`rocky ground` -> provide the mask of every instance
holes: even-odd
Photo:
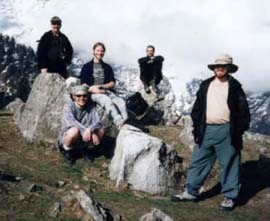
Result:
[[[219,189],[218,182],[218,165],[214,169],[205,184],[201,202],[196,203],[173,203],[166,196],[151,196],[147,194],[129,189],[129,185],[123,183],[120,187],[116,188],[115,183],[108,178],[108,167],[110,163],[111,151],[104,151],[107,147],[103,147],[102,151],[97,152],[97,157],[94,162],[90,164],[81,159],[72,167],[64,163],[62,156],[58,153],[52,145],[42,144],[27,144],[13,122],[11,113],[0,111],[0,169],[1,173],[0,190],[0,220],[25,220],[29,221],[33,220],[91,220],[80,207],[76,200],[69,196],[72,190],[82,189],[97,201],[110,210],[120,220],[120,214],[123,220],[137,220],[154,207],[158,208],[176,220],[211,220],[215,221],[234,220],[252,220],[265,221],[270,220],[270,212],[269,208],[270,196],[269,175],[265,166],[259,163],[259,149],[262,147],[255,143],[246,143],[242,159],[242,189],[239,204],[233,212],[225,213],[218,210],[219,203],[222,198],[218,193]],[[191,151],[180,143],[179,135],[181,131],[181,127],[149,126],[151,135],[159,137],[176,148],[179,154],[183,159],[183,174],[180,185],[182,190],[185,177],[185,173]],[[11,178],[3,175],[8,174],[22,176],[23,180],[13,183]],[[270,151],[270,146],[265,147]]]

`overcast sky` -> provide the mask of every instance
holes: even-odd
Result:
[[[6,33],[19,35],[21,41],[36,48],[36,40],[46,31],[50,28],[49,21],[52,16],[59,15],[63,21],[62,31],[69,37],[75,49],[79,51],[82,58],[86,61],[91,58],[91,47],[97,40],[105,43],[107,47],[107,53],[104,60],[109,62],[137,67],[137,59],[145,54],[145,45],[152,44],[156,46],[156,53],[165,56],[164,75],[169,77],[176,92],[182,88],[184,83],[196,76],[206,77],[211,76],[211,72],[207,70],[207,64],[212,63],[217,55],[224,52],[232,55],[235,63],[239,66],[239,70],[235,75],[242,83],[244,88],[252,90],[270,90],[269,78],[270,70],[269,56],[270,52],[270,1],[264,0],[257,1],[251,0],[166,0],[138,0],[134,1],[122,0],[78,0],[74,1],[66,0],[1,0],[2,8],[11,5],[14,10],[0,13],[1,24],[0,29]],[[12,24],[16,23],[19,25],[7,29],[6,23]],[[16,16],[14,21],[10,16]]]

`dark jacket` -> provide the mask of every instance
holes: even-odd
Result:
[[[250,113],[249,108],[244,91],[243,90],[240,83],[234,78],[231,76],[229,76],[229,86],[228,99],[227,101],[230,112],[230,132],[231,136],[232,144],[237,150],[242,150],[242,136],[245,131],[248,130],[250,121]],[[194,129],[193,132],[195,143],[200,144],[202,143],[206,126],[206,112],[207,92],[210,84],[216,77],[211,77],[201,83],[200,87],[197,93],[197,97],[192,110],[191,115],[192,120]]]
[[[93,60],[91,60],[91,61],[83,65],[80,75],[81,84],[88,84],[86,85],[91,86],[94,84],[93,69]],[[101,60],[101,64],[104,70],[104,84],[108,83],[112,81],[115,82],[114,73],[112,67],[108,64],[102,61]]]
[[[165,59],[161,56],[156,56],[155,58],[154,56],[153,62],[149,62],[151,61],[150,57],[144,57],[139,59],[138,61],[140,69],[140,79],[145,83],[149,84],[151,80],[153,80],[155,77],[155,81],[156,85],[159,84],[162,79],[162,64],[164,60]]]
[[[59,37],[55,37],[52,32],[53,31],[47,31],[41,38],[38,45],[37,53],[38,61],[38,65],[39,69],[46,68],[48,68],[49,73],[50,72],[57,72],[64,73],[65,75],[66,69],[66,65],[69,65],[71,62],[73,53],[73,49],[71,44],[69,40],[64,34],[60,32]]]

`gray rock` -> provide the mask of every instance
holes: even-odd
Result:
[[[18,198],[19,201],[21,201],[25,200],[26,197],[22,194],[20,194]]]
[[[144,215],[140,218],[140,221],[173,221],[173,219],[166,214],[160,210],[156,208],[152,208],[150,212]]]
[[[153,194],[165,194],[174,193],[178,186],[180,177],[179,166],[177,162],[178,158],[176,151],[159,139],[146,134],[137,128],[126,124],[120,131],[117,140],[114,156],[109,167],[110,178],[117,181],[116,182],[117,187],[123,181],[128,182],[133,189],[147,192]]]
[[[62,187],[66,185],[66,182],[64,181],[58,180],[60,181],[57,181],[56,185],[55,183],[56,187]]]
[[[39,192],[43,191],[43,187],[36,184],[31,184],[28,190],[28,192],[32,193],[33,192]]]
[[[192,133],[193,129],[192,122],[191,118],[187,116],[185,116],[181,118],[182,125],[184,126],[184,127],[180,134],[180,139],[183,144],[188,147],[192,150],[195,145],[194,138]]]
[[[109,220],[109,216],[112,217],[110,213],[109,215],[108,211],[102,207],[102,205],[94,200],[89,196],[82,190],[80,190],[75,193],[76,197],[80,204],[83,210],[88,214],[92,216],[94,220],[99,221],[104,221]]]
[[[10,110],[14,115],[15,122],[17,122],[24,108],[25,104],[20,98],[16,98],[13,102],[9,103],[6,107],[6,109]]]
[[[51,143],[55,143],[60,130],[61,124],[61,117],[62,109],[64,105],[69,99],[69,95],[66,89],[65,81],[63,77],[57,74],[51,74],[40,74],[36,79],[33,85],[32,90],[25,105],[23,110],[19,116],[15,120],[15,121],[23,135],[29,142],[37,141],[37,142],[41,141]]]
[[[61,204],[59,202],[55,202],[53,206],[50,208],[49,215],[50,217],[54,217],[54,218],[58,217],[61,211]]]

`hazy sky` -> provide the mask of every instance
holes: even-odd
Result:
[[[81,56],[85,61],[91,58],[91,47],[97,40],[105,43],[108,51],[104,60],[114,63],[136,67],[138,58],[145,55],[145,46],[149,44],[155,45],[157,54],[161,54],[165,57],[164,74],[169,77],[175,91],[178,92],[188,80],[197,75],[204,77],[210,76],[211,72],[207,70],[207,64],[212,63],[217,55],[225,52],[232,55],[235,63],[239,66],[239,70],[235,75],[243,84],[244,88],[255,90],[270,89],[268,77],[270,73],[270,63],[269,59],[270,49],[270,1],[264,0],[255,1],[251,0],[166,0],[138,0],[134,1],[122,0],[49,0],[45,1],[39,0],[0,0],[5,7],[12,6],[14,10],[0,13],[1,24],[0,28],[8,34],[15,34],[20,36],[20,41],[30,45],[36,48],[36,41],[44,32],[50,28],[49,21],[52,16],[59,15],[63,21],[62,31],[69,37],[74,47],[79,51]],[[6,21],[19,24],[6,29]],[[11,20],[11,16],[15,16],[15,20]]]

